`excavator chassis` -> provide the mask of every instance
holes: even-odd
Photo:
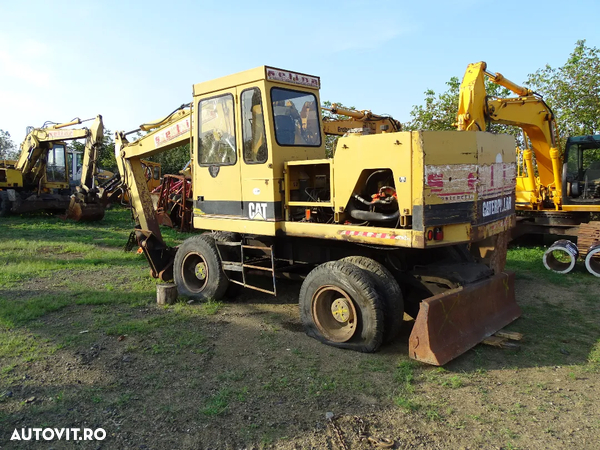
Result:
[[[521,311],[515,300],[514,279],[514,272],[503,272],[488,279],[447,291],[423,300],[409,339],[409,357],[433,365],[441,366],[465,352],[509,324],[521,315]]]

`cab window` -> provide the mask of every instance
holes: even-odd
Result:
[[[67,178],[65,155],[65,145],[56,144],[48,150],[47,165],[47,181],[52,182],[65,182]]]
[[[263,109],[261,98],[261,91],[257,88],[252,88],[242,92],[241,98],[242,118],[242,133],[244,161],[249,164],[260,163],[265,163],[268,159]]]
[[[234,115],[234,100],[231,94],[224,95],[202,100],[199,103],[200,120],[198,126],[198,160],[201,165],[231,165],[235,164],[237,160],[237,156]]]
[[[280,88],[271,88],[271,96],[273,115],[275,126],[275,133],[277,144],[284,146],[321,146],[321,141],[320,126],[318,116],[318,107],[315,95],[310,93]]]

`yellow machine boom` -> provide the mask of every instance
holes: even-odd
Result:
[[[507,124],[521,128],[524,134],[525,148],[521,153],[521,162],[516,179],[516,209],[525,212],[530,211],[526,216],[547,226],[552,232],[561,233],[561,229],[548,227],[555,221],[556,225],[569,226],[568,230],[573,230],[572,226],[582,221],[587,222],[590,218],[589,213],[600,212],[600,177],[596,176],[584,183],[582,179],[587,168],[582,165],[582,157],[578,156],[579,170],[567,167],[559,150],[560,146],[554,114],[550,108],[538,94],[507,79],[501,73],[488,73],[485,61],[468,65],[460,89],[457,123],[458,130],[485,131],[487,122]],[[515,93],[518,97],[504,98],[488,97],[484,81],[485,77],[491,81],[506,88]],[[584,188],[575,189],[578,176],[580,184],[590,189],[590,195],[583,199]],[[599,148],[593,139],[589,139],[588,148]],[[585,213],[578,219],[575,213]],[[595,173],[593,169],[587,173]]]

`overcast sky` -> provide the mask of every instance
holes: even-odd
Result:
[[[490,71],[500,72],[513,81],[523,82],[528,75],[547,64],[555,67],[563,65],[578,39],[586,39],[589,47],[600,47],[600,27],[594,24],[600,13],[599,1],[513,1],[495,2],[475,0],[418,1],[256,1],[136,1],[0,0],[0,129],[8,131],[16,145],[24,139],[26,125],[41,126],[45,121],[64,122],[76,117],[89,118],[101,113],[109,130],[130,130],[145,122],[154,121],[191,100],[192,84],[263,65],[267,65],[321,76],[321,99],[340,102],[407,121],[413,105],[422,103],[425,89],[443,92],[450,77],[462,75],[468,63],[486,60]]]

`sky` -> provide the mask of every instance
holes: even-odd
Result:
[[[600,16],[600,4],[597,0],[488,2],[479,0],[413,1],[257,1],[140,1],[0,0],[0,130],[8,131],[17,146],[24,138],[27,125],[39,127],[46,121],[65,122],[77,117],[87,119],[102,113],[106,129],[131,131],[142,123],[155,121],[192,99],[193,84],[264,65],[315,75],[321,77],[321,99],[392,116],[405,123],[414,105],[423,103],[425,90],[446,91],[446,82],[453,76],[461,77],[469,63],[485,60],[490,70],[521,84],[529,74],[545,66],[562,67],[578,40],[585,39],[588,47],[600,47],[600,27],[586,19]]]

